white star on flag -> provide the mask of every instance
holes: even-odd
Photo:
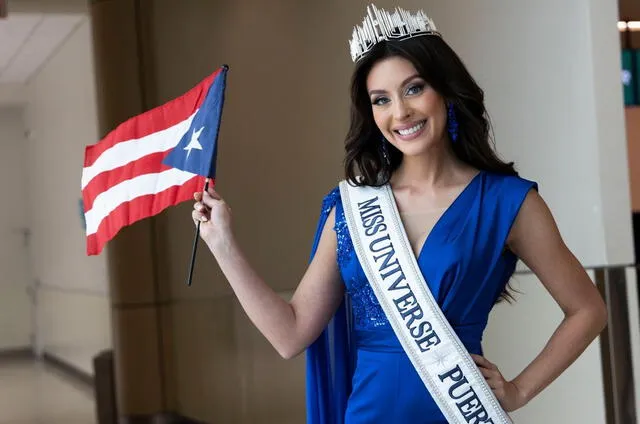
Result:
[[[205,127],[201,127],[200,129],[196,131],[195,128],[191,138],[191,139],[189,143],[184,149],[188,152],[187,155],[187,159],[193,149],[199,150],[203,150],[203,148],[199,141],[199,137],[204,128]]]

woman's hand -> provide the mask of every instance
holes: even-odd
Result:
[[[192,215],[195,224],[200,223],[200,236],[211,249],[230,238],[231,234],[231,210],[221,197],[213,188],[209,188],[206,192],[202,193],[198,192],[194,193],[194,198],[196,201]]]
[[[500,403],[503,409],[507,412],[515,411],[525,405],[527,401],[524,395],[516,385],[512,382],[506,381],[499,370],[497,366],[492,363],[482,356],[471,354],[473,359]]]

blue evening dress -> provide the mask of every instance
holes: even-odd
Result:
[[[312,252],[312,258],[329,213],[335,207],[335,230],[337,237],[337,258],[340,272],[346,288],[345,299],[329,325],[318,339],[307,350],[307,424],[365,424],[380,423],[445,424],[446,421],[404,352],[366,279],[353,248],[345,218],[339,190],[335,188],[324,199]],[[538,188],[536,183],[517,177],[482,171],[474,177],[443,214],[432,229],[417,256],[417,262],[435,299],[470,354],[482,354],[482,337],[491,310],[515,270],[517,257],[505,247],[508,235],[520,208],[529,190]]]

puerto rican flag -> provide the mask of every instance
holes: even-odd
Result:
[[[222,112],[228,67],[224,65],[185,94],[167,103],[128,120],[120,125],[99,142],[86,148],[81,186],[85,213],[87,244],[87,255],[98,255],[107,242],[117,235],[122,228],[143,219],[157,214],[169,207],[193,198],[193,193],[203,190],[206,178],[214,179],[217,153],[217,142]]]

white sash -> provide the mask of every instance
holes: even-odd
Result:
[[[427,286],[410,246],[389,184],[379,188],[371,187],[356,187],[342,180],[339,187],[346,219],[355,250],[367,278],[387,318],[407,355],[430,393],[449,423],[456,424],[508,424],[513,423],[502,408],[469,354],[445,317]]]

